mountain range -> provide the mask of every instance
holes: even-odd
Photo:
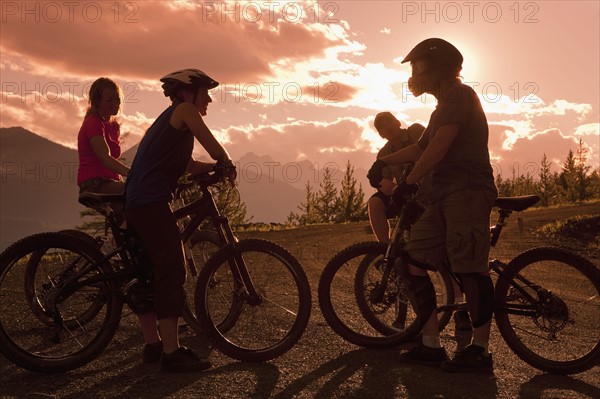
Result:
[[[4,249],[14,241],[31,234],[74,227],[81,224],[80,212],[85,209],[77,201],[78,189],[76,182],[78,163],[77,151],[46,139],[21,127],[0,128],[0,249]],[[298,212],[297,206],[305,199],[305,187],[308,180],[316,193],[324,175],[318,164],[309,161],[291,162],[276,160],[270,156],[248,153],[234,161],[238,167],[238,188],[247,210],[247,216],[253,222],[284,222],[291,211]],[[131,163],[137,149],[137,145],[122,153],[126,163]],[[365,170],[356,169],[354,175],[362,186],[366,188]],[[341,180],[346,165],[339,165],[339,171],[334,175],[334,179]]]

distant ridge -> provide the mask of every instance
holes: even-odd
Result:
[[[84,208],[77,203],[78,190],[76,182],[78,159],[76,151],[46,139],[20,127],[0,128],[0,174],[1,178],[0,195],[0,248],[4,249],[9,244],[24,236],[39,232],[72,228],[80,223],[79,212]]]

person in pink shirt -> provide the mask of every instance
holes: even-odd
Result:
[[[114,194],[122,193],[124,188],[123,178],[129,173],[129,167],[118,160],[121,154],[120,139],[120,126],[115,117],[120,113],[121,97],[121,91],[118,85],[109,78],[101,77],[91,84],[89,95],[89,106],[78,134],[78,143],[79,165],[77,179],[77,183],[80,189],[80,193],[87,192]]]

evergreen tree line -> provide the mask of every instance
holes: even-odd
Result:
[[[586,164],[588,150],[581,139],[576,152],[570,150],[559,172],[550,170],[552,165],[545,153],[541,160],[539,171],[518,175],[514,175],[505,179],[500,173],[496,177],[496,184],[500,196],[513,196],[537,194],[541,199],[537,206],[549,207],[548,206],[600,199],[600,172],[598,168],[592,171],[590,166]],[[354,176],[354,168],[348,160],[343,178],[338,185],[334,178],[334,170],[330,168],[325,169],[323,179],[317,188],[306,182],[304,201],[297,206],[298,212],[290,212],[286,224],[293,226],[323,223],[340,223],[367,220],[368,216],[364,190]],[[247,225],[252,220],[246,216],[246,206],[236,190],[223,186],[213,191],[216,204],[223,214],[228,217],[232,225],[237,226]],[[82,212],[83,224],[78,228],[91,232],[100,232],[104,226],[104,219],[96,212],[89,208]],[[200,193],[192,188],[186,195],[187,203]]]
[[[542,158],[539,171],[505,178],[500,173],[496,178],[496,185],[500,195],[504,197],[536,194],[541,198],[537,206],[545,207],[589,200],[600,200],[600,170],[596,169],[592,171],[590,166],[586,164],[588,149],[580,138],[576,152],[570,150],[559,172],[552,172],[551,168],[552,164],[544,153]],[[332,179],[332,171],[327,168],[318,192],[308,181],[305,187],[305,199],[298,207],[299,212],[291,212],[286,223],[293,225],[302,225],[318,223],[334,223],[366,220],[368,217],[364,191],[353,176],[354,169],[348,161],[339,193]]]
[[[318,191],[307,181],[305,188],[305,199],[298,207],[299,212],[290,212],[287,221],[287,225],[303,225],[321,223],[337,223],[350,222],[364,220],[368,218],[364,192],[361,184],[358,184],[354,174],[354,168],[348,160],[345,172],[338,190],[333,178],[334,169],[326,168],[324,171],[324,175]]]
[[[589,200],[600,199],[600,170],[596,169],[592,171],[590,166],[586,164],[588,150],[581,139],[575,153],[570,149],[559,172],[551,172],[551,163],[544,153],[541,160],[539,172],[524,174],[504,180],[500,174],[496,178],[496,184],[500,196],[514,196],[534,194],[539,195],[541,199],[538,205],[545,207]]]

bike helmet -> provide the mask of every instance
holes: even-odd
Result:
[[[415,61],[423,59],[430,60],[435,65],[451,67],[461,67],[463,62],[463,57],[459,50],[449,42],[439,38],[431,38],[423,41],[416,45],[402,61],[402,63]]]
[[[218,86],[219,83],[200,70],[191,68],[187,69],[184,69],[173,72],[161,78],[163,92],[165,96],[170,97],[176,94],[181,89],[186,87],[191,88],[205,87],[208,89],[212,89]]]

